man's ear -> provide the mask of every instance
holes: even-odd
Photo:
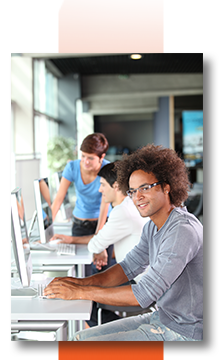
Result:
[[[115,181],[112,186],[115,190],[119,190],[119,186],[117,182],[118,181]]]
[[[169,194],[170,190],[170,185],[168,184],[167,183],[164,187],[164,193]]]

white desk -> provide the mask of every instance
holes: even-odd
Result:
[[[85,277],[85,269],[84,265],[92,263],[93,254],[89,252],[86,245],[76,245],[76,255],[72,256],[66,255],[59,255],[55,252],[51,252],[46,250],[31,250],[31,254],[33,270],[34,272],[43,271],[66,271],[70,270],[68,276],[74,275],[71,273],[71,269],[76,265],[77,271],[77,277]],[[14,261],[13,248],[11,251],[12,263],[11,270],[17,272],[16,264],[12,262]]]
[[[92,303],[91,301],[73,301],[41,299],[34,298],[34,299],[12,299],[11,310],[12,329],[17,330],[21,329],[23,325],[27,328],[35,329],[36,331],[40,328],[48,329],[49,328],[55,328],[59,326],[65,327],[62,321],[70,321],[69,329],[72,334],[74,333],[73,324],[73,320],[79,320],[81,330],[83,327],[83,320],[90,320],[90,315]],[[45,271],[67,271],[69,276],[71,276],[72,268],[77,267],[77,277],[84,277],[85,273],[84,269],[86,264],[91,264],[93,255],[88,250],[86,245],[76,245],[76,255],[72,256],[66,255],[57,255],[57,253],[53,252],[37,250],[31,250],[31,253],[33,272]],[[17,272],[16,265],[12,263],[11,270]],[[65,233],[59,226],[60,233]],[[12,249],[12,262],[14,257]],[[66,228],[65,230],[68,232],[71,230]]]
[[[59,271],[61,268],[66,271],[67,266],[71,266],[76,265],[77,273],[77,277],[85,277],[85,265],[91,264],[93,259],[93,255],[87,250],[87,245],[76,245],[76,256],[58,255],[54,252],[35,250],[31,250],[33,270],[43,270],[42,267],[50,267],[51,271]],[[63,225],[54,223],[54,233],[68,235],[72,235],[72,220],[69,225]],[[38,229],[37,228],[32,232],[32,236],[37,239],[39,235]],[[71,272],[68,274],[71,275]],[[57,268],[59,265],[59,269]]]
[[[69,301],[60,300],[53,300],[42,299],[37,301],[37,299],[29,300],[25,299],[19,300],[12,299],[14,315],[12,319],[16,321],[23,320],[27,320],[26,311],[17,313],[19,303],[25,310],[27,302],[27,305],[34,304],[34,308],[32,309],[30,320],[34,321],[33,316],[36,308],[36,319],[40,321],[43,314],[49,310],[52,310],[51,320],[69,320],[69,329],[72,335],[75,331],[74,322],[70,320],[79,320],[79,327],[82,331],[84,320],[90,319],[90,309],[89,311],[89,315],[82,310],[82,313],[80,317],[80,309],[77,308],[77,303],[74,304],[74,310],[76,308],[76,312],[69,308]],[[66,271],[68,276],[74,275],[72,269],[76,264],[77,270],[77,277],[84,277],[84,265],[92,263],[92,254],[88,250],[86,245],[76,245],[76,255],[72,256],[66,255],[58,255],[54,252],[35,250],[31,251],[33,273],[41,271],[45,272],[49,271]],[[57,312],[59,309],[63,311],[60,319],[53,311],[54,306]],[[49,311],[47,315],[43,316],[43,320],[47,321],[50,314],[50,311]],[[12,273],[14,269],[17,273],[17,270],[15,263],[12,267]],[[37,322],[31,326],[37,329]],[[64,307],[67,312],[63,312]],[[59,301],[63,304],[59,305]],[[58,307],[62,305],[62,308]]]
[[[37,250],[31,250],[31,256],[32,260],[33,270],[41,270],[46,268],[46,266],[54,266],[55,270],[59,270],[61,266],[65,266],[70,267],[76,264],[77,268],[77,277],[85,277],[84,268],[84,264],[91,264],[93,258],[93,254],[89,252],[86,245],[76,245],[76,255],[72,256],[66,255],[57,255],[57,253],[53,252]]]
[[[24,297],[21,299],[11,297],[11,321],[13,330],[19,330],[23,329],[36,331],[41,330],[47,330],[49,329],[54,330],[62,327],[58,340],[63,341],[67,341],[67,332],[65,332],[66,326],[64,322],[70,320],[89,320],[92,306],[92,301],[86,300],[69,300],[47,299],[34,298],[28,299]]]
[[[21,299],[16,298],[15,300],[12,296],[11,301],[11,321],[19,321],[36,320],[40,321],[57,320],[89,320],[90,318],[91,307],[92,301],[88,300],[70,300],[48,299],[32,298],[34,299],[25,299],[25,296]]]

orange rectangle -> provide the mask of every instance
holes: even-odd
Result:
[[[163,342],[97,342],[82,342],[59,342],[59,360],[70,360],[79,358],[80,359],[84,359],[95,360],[103,358],[106,360],[111,360],[115,358],[115,357],[121,359],[132,360],[143,357],[142,358],[146,357],[151,360],[163,360]]]

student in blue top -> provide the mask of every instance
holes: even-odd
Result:
[[[59,209],[63,201],[71,182],[74,182],[75,186],[77,200],[73,212],[73,221],[72,235],[77,236],[90,235],[98,232],[104,225],[111,209],[102,199],[102,195],[99,191],[100,183],[100,177],[97,175],[100,169],[110,161],[104,160],[104,158],[109,146],[107,139],[102,133],[94,133],[87,136],[83,141],[80,148],[81,152],[81,159],[70,161],[64,169],[59,189],[52,205],[52,215],[54,220]],[[113,247],[108,249],[109,261],[111,260]]]

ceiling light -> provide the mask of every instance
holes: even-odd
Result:
[[[131,59],[136,60],[143,58],[142,57],[142,55],[138,54],[134,54],[130,55]]]

